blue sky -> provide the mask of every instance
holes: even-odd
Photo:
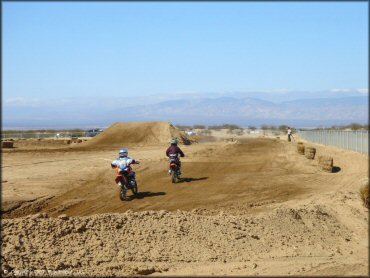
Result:
[[[366,89],[368,85],[368,2],[349,3],[291,2],[270,3],[182,2],[167,3],[161,2],[122,3],[85,2],[75,3],[61,2],[57,3],[47,2],[18,3],[4,2],[3,10],[3,98],[78,97],[82,98],[103,96],[118,97],[161,94],[223,92],[272,91],[286,90],[315,91],[337,89]]]

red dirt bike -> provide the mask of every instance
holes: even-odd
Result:
[[[132,163],[127,166],[123,168],[117,167],[113,167],[117,169],[117,175],[115,179],[115,181],[118,185],[120,190],[119,194],[121,201],[127,200],[127,191],[130,189],[135,196],[138,192],[138,187],[136,179],[136,175],[134,171],[132,170],[131,165],[132,164],[139,164],[139,162],[134,162],[136,163]]]
[[[178,155],[172,154],[170,154],[170,161],[169,172],[171,176],[172,183],[177,183],[179,179],[180,173],[180,171],[178,163],[179,160]]]

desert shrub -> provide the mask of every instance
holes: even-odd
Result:
[[[193,125],[193,129],[206,129],[206,126],[205,125],[201,125],[197,124],[198,125]]]
[[[313,129],[314,130],[349,130],[347,129],[354,130],[369,130],[369,125],[367,124],[361,125],[363,124],[354,123],[352,123],[348,125],[333,125],[330,127],[324,128],[326,127],[321,127]]]
[[[287,125],[281,125],[277,128],[281,131],[286,131],[288,127]]]
[[[370,207],[369,202],[369,181],[370,180],[366,179],[364,180],[359,192],[360,194],[361,200],[363,201],[363,205],[367,208],[369,208]]]
[[[223,128],[228,129],[234,130],[235,129],[241,129],[241,127],[237,125],[233,124],[225,124],[224,123]]]
[[[243,135],[244,131],[241,129],[237,129],[233,131],[235,132],[234,133],[239,136]]]
[[[219,125],[212,125],[208,127],[208,129],[215,130],[220,130],[223,128]]]
[[[226,129],[231,130],[235,129],[239,129],[241,128],[237,125],[229,124],[223,124],[221,125],[215,125],[207,127],[210,129],[217,130]]]
[[[362,125],[355,123],[353,123],[348,126],[352,129],[350,130],[358,130],[362,128]]]
[[[205,130],[202,130],[197,134],[205,136],[211,135],[211,131],[207,129],[203,129]]]
[[[189,130],[193,127],[185,125],[184,125],[176,125],[175,127],[179,129],[180,130],[184,131]]]

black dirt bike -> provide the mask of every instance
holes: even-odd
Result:
[[[180,174],[180,170],[178,164],[178,156],[172,155],[170,155],[170,167],[169,165],[171,177],[172,183],[177,183],[179,179]]]

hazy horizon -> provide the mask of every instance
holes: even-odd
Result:
[[[270,100],[268,94],[263,98],[257,98],[252,95],[248,97],[237,94],[233,96],[227,95],[195,95],[191,98],[184,98],[180,95],[171,99],[158,96],[152,98],[138,99],[134,103],[125,104],[123,99],[112,100],[105,98],[87,100],[83,99],[66,99],[62,102],[57,100],[46,100],[47,106],[44,101],[40,103],[36,101],[31,104],[22,102],[15,102],[7,105],[3,111],[9,115],[7,119],[3,120],[3,129],[52,128],[70,128],[74,127],[85,128],[107,127],[116,122],[164,121],[182,125],[202,124],[206,125],[229,124],[237,124],[244,127],[252,125],[256,126],[265,125],[289,125],[297,127],[329,127],[335,125],[347,125],[353,123],[368,124],[368,96],[353,92],[338,98],[330,97],[330,93],[320,92],[320,97],[311,94],[311,98],[300,99],[294,98],[295,94],[287,95],[287,101],[278,103]],[[33,116],[32,122],[23,120]],[[120,111],[132,111],[132,113],[124,114]]]

